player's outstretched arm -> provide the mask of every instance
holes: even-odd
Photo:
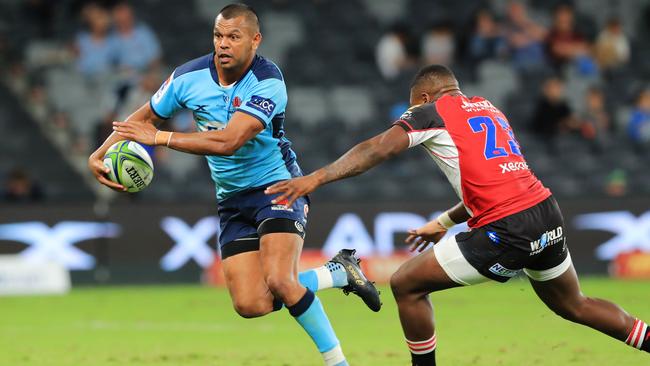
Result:
[[[114,122],[114,129],[120,137],[149,145],[165,146],[183,152],[201,155],[216,155],[229,156],[234,154],[238,149],[264,129],[264,125],[255,117],[241,112],[235,112],[226,127],[222,130],[187,133],[160,131],[150,124],[140,123]]]
[[[103,158],[109,148],[117,142],[125,139],[125,138],[114,132],[106,139],[102,145],[89,156],[88,163],[88,167],[96,179],[101,183],[115,190],[126,191],[125,187],[106,178],[105,174],[109,173],[109,169],[104,166],[103,162]],[[146,103],[127,118],[126,121],[140,121],[144,124],[153,125],[161,121],[152,111],[149,103]]]
[[[409,230],[405,242],[411,246],[410,250],[414,251],[417,249],[420,253],[432,243],[437,243],[447,232],[447,230],[455,225],[466,221],[471,217],[462,201],[454,206],[420,228]]]
[[[394,126],[383,133],[358,144],[334,162],[306,176],[280,182],[265,189],[267,194],[275,194],[280,193],[281,195],[275,198],[273,202],[279,202],[286,199],[289,206],[298,198],[311,193],[320,186],[334,181],[361,174],[366,171],[391,157],[409,148],[409,138],[406,131],[402,127]]]

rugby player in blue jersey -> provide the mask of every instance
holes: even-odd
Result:
[[[297,265],[303,244],[309,201],[307,197],[301,197],[290,205],[282,202],[272,202],[275,197],[265,195],[264,190],[273,183],[302,175],[283,128],[287,95],[282,73],[274,63],[255,54],[261,40],[258,17],[252,8],[242,4],[231,4],[221,10],[215,20],[213,39],[215,51],[176,68],[150,101],[122,122],[114,122],[114,133],[89,157],[89,167],[99,182],[116,190],[124,190],[123,186],[107,179],[102,161],[106,150],[117,141],[126,139],[149,145],[165,146],[183,152],[205,155],[215,184],[221,225],[220,246],[226,282],[236,311],[245,318],[259,317],[285,307],[311,337],[322,354],[326,365],[348,365],[337,338],[318,298],[313,293],[318,290],[334,287],[358,294],[372,310],[378,311],[381,305],[376,287],[364,277],[352,250],[343,250],[324,266],[298,274]],[[157,130],[155,124],[169,118],[180,109],[192,109],[198,132],[182,133]]]

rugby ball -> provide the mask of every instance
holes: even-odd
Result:
[[[141,145],[134,141],[120,141],[111,146],[105,155],[103,161],[104,165],[109,168],[108,178],[112,181],[120,184],[127,188],[127,191],[132,193],[141,191],[149,185],[153,177],[153,173],[154,169],[151,157]]]

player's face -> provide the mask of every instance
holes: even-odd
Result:
[[[261,40],[261,34],[249,24],[244,16],[241,16],[230,19],[226,19],[219,15],[216,19],[214,28],[213,39],[216,55],[216,59],[220,68],[225,70],[234,69],[244,66],[250,61],[255,53]]]

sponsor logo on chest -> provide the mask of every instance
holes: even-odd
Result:
[[[514,172],[524,170],[529,170],[529,167],[526,162],[511,162],[507,163],[499,164],[499,166],[502,170],[501,169],[501,174],[504,174],[510,172]]]

